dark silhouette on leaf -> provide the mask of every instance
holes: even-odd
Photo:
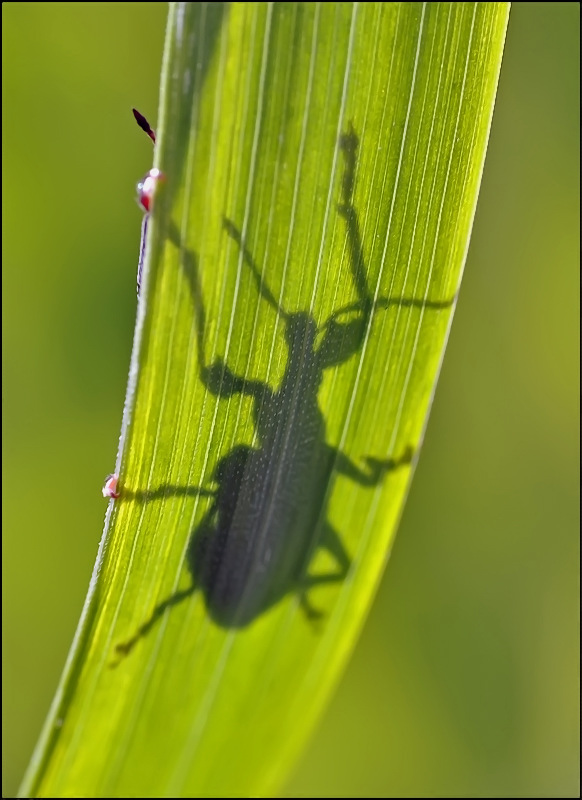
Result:
[[[190,283],[195,310],[199,377],[208,391],[220,400],[239,394],[252,398],[252,412],[257,446],[237,445],[219,460],[212,478],[215,488],[165,486],[145,493],[125,491],[121,497],[144,501],[170,494],[201,495],[212,498],[209,507],[191,536],[186,557],[193,584],[162,602],[132,637],[115,648],[120,656],[127,655],[163,614],[197,590],[203,592],[208,613],[217,624],[226,627],[244,627],[291,592],[297,592],[307,617],[316,621],[322,614],[309,603],[308,590],[314,586],[344,581],[351,563],[338,533],[327,520],[327,492],[336,474],[342,474],[362,486],[376,486],[388,472],[410,463],[415,453],[411,445],[396,459],[363,458],[363,469],[326,441],[325,420],[318,404],[318,394],[326,369],[344,363],[360,350],[374,312],[398,304],[438,309],[450,307],[455,299],[438,303],[415,300],[378,298],[374,301],[368,290],[357,214],[352,203],[358,138],[351,124],[338,142],[344,158],[341,201],[337,210],[346,222],[352,280],[359,300],[333,313],[320,327],[307,311],[288,311],[281,306],[263,278],[234,221],[223,218],[224,230],[239,246],[244,263],[254,277],[259,294],[281,319],[288,353],[283,377],[278,388],[234,374],[221,358],[208,365],[204,359],[205,312],[195,255],[182,249],[184,270]],[[327,549],[337,566],[326,574],[311,575],[308,567],[317,548]],[[170,231],[170,238],[179,245],[177,231]]]

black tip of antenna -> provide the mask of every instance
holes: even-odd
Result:
[[[136,109],[132,108],[133,115],[136,121],[139,126],[152,140],[155,144],[155,133],[149,124],[146,118]]]

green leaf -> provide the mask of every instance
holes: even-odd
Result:
[[[155,161],[163,172],[152,217],[118,462],[120,498],[111,501],[88,598],[56,698],[22,789],[26,796],[258,796],[276,791],[339,676],[378,585],[419,450],[460,284],[484,158],[508,14],[507,3],[172,4],[168,24]]]

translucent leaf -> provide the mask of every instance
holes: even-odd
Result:
[[[275,792],[328,696],[360,629],[387,557],[421,441],[456,301],[485,154],[508,12],[506,3],[451,4],[172,4],[168,24],[155,162],[164,173],[154,200],[117,470],[119,498],[111,500],[89,595],[57,696],[21,792],[29,796],[255,796]]]

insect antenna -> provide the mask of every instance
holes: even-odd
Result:
[[[260,294],[277,313],[284,319],[288,319],[290,314],[282,307],[273,294],[264,280],[259,269],[244,242],[241,233],[233,222],[225,216],[223,216],[223,226],[227,233],[237,244],[242,253],[244,261],[251,270]]]
[[[136,108],[131,108],[135,119],[140,128],[147,134],[154,144],[156,141],[155,131],[152,129],[147,120]]]

